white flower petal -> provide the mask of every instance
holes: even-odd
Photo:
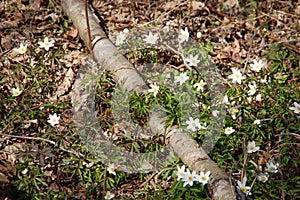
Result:
[[[238,82],[236,83],[241,84],[242,80],[246,78],[242,75],[242,74],[239,69],[235,68],[231,68],[232,72],[232,74],[227,77],[231,79],[232,79],[232,83]]]

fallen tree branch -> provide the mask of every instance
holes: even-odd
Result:
[[[236,195],[229,179],[225,172],[218,167],[216,163],[212,161],[202,147],[201,147],[186,133],[175,126],[165,129],[164,122],[161,118],[159,113],[154,112],[150,114],[150,121],[149,121],[151,129],[154,133],[166,133],[166,145],[181,158],[181,159],[191,170],[200,171],[211,171],[211,177],[208,183],[208,188],[213,199],[226,200],[236,199]],[[132,65],[124,56],[120,54],[110,40],[106,36],[99,24],[99,22],[93,14],[91,10],[89,10],[89,15],[90,29],[93,47],[93,55],[99,65],[103,67],[106,70],[111,71],[116,81],[129,91],[134,91],[132,90],[143,92],[147,91],[148,87],[136,70]],[[79,30],[79,34],[86,44],[88,44],[87,27],[85,21],[84,2],[80,0],[63,0],[62,4],[64,12],[71,18],[74,24]],[[82,88],[74,87],[75,93],[83,89]],[[84,100],[85,96],[81,94],[80,101]],[[77,102],[73,98],[72,103]],[[72,105],[76,107],[78,105]]]

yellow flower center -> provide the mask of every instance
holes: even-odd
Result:
[[[237,74],[236,72],[235,76],[238,80],[240,78],[240,74]]]
[[[247,189],[246,191],[246,186],[245,188],[244,186],[239,189],[244,193],[246,193]]]
[[[192,176],[188,176],[188,180],[191,181],[193,181],[193,177]]]
[[[238,110],[234,108],[231,109],[231,114],[234,115],[239,112],[238,111]]]

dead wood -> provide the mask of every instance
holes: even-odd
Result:
[[[166,145],[181,158],[181,159],[191,170],[200,171],[211,171],[211,177],[208,186],[211,195],[213,199],[225,199],[227,200],[236,199],[236,195],[229,179],[225,172],[218,167],[217,164],[210,159],[205,151],[186,133],[175,126],[164,130],[164,123],[160,118],[159,113],[153,112],[150,118],[150,124],[151,130],[155,132],[166,133]],[[128,91],[137,90],[142,92],[146,91],[148,87],[132,65],[124,56],[120,54],[110,40],[106,36],[93,12],[89,8],[89,20],[91,37],[93,48],[93,54],[98,64],[106,70],[111,71],[116,81],[122,84]],[[85,44],[89,45],[89,37],[87,33],[88,28],[86,24],[84,8],[84,1],[80,0],[64,0],[62,3],[64,11],[72,20],[74,24],[79,30],[80,37],[84,40]],[[74,90],[82,90],[82,88],[74,87]],[[80,101],[84,101],[84,97],[81,97]]]

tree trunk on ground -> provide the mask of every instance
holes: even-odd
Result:
[[[166,144],[172,151],[178,155],[181,159],[191,170],[200,171],[211,171],[210,179],[208,185],[210,193],[213,199],[226,200],[236,199],[236,195],[229,179],[225,172],[218,167],[217,164],[210,159],[207,154],[188,134],[174,126],[175,127],[170,127],[165,130],[164,125],[164,121],[160,118],[159,113],[151,113],[150,122],[151,131],[155,132],[166,133]],[[107,70],[111,71],[117,83],[122,81],[122,85],[129,91],[134,89],[138,89],[138,91],[145,92],[148,88],[146,84],[129,61],[124,56],[119,53],[115,47],[107,37],[102,29],[99,25],[99,22],[91,10],[89,10],[89,21],[91,32],[91,37],[93,49],[93,54],[98,64]],[[64,11],[72,20],[74,24],[79,30],[80,36],[88,46],[89,38],[87,32],[87,28],[84,9],[84,0],[63,0],[62,3]],[[76,90],[80,90],[82,88],[73,88]]]

